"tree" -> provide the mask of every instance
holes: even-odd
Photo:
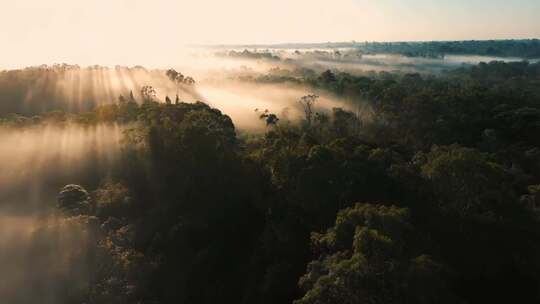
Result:
[[[127,187],[121,183],[109,182],[105,183],[98,189],[93,194],[96,203],[96,215],[104,219],[108,219],[109,217],[120,218],[128,216],[130,205],[132,199]]]
[[[495,218],[510,216],[519,210],[518,200],[512,189],[512,177],[504,167],[494,161],[489,156],[474,149],[462,147],[458,145],[433,147],[430,153],[425,154],[420,153],[416,157],[416,161],[421,167],[422,174],[430,181],[439,200],[439,206],[444,212],[464,218],[486,217]]]
[[[333,83],[337,81],[335,74],[330,70],[327,70],[321,74],[321,78],[324,83],[329,84]]]
[[[186,77],[185,78],[183,82],[184,83],[188,85],[192,85],[195,84],[195,80],[192,77],[188,76]]]
[[[131,89],[130,91],[129,98],[129,102],[136,102],[135,98],[134,97],[133,91]]]
[[[167,69],[166,75],[169,79],[170,80],[175,83],[176,87],[176,94],[178,95],[179,88],[180,84],[184,81],[184,75],[180,73],[173,69],[169,69],[168,71]]]
[[[121,123],[122,122],[126,122],[133,121],[137,119],[138,111],[138,105],[133,98],[132,93],[131,91],[130,93],[130,97],[129,101],[125,102],[120,102],[118,106],[118,114],[117,116]]]
[[[408,209],[369,204],[356,204],[355,206],[340,211],[335,221],[335,225],[322,234],[312,233],[312,247],[317,258],[308,264],[308,271],[300,280],[299,284],[307,292],[294,304],[349,304],[382,303],[386,304],[401,303],[455,303],[455,299],[446,288],[443,278],[443,267],[429,256],[416,253],[422,250],[411,242],[414,238]]]
[[[92,208],[89,192],[81,186],[73,184],[70,184],[63,187],[60,192],[58,198],[58,208],[71,215],[89,214]]]
[[[314,104],[319,97],[319,96],[313,94],[309,94],[309,95],[302,96],[299,101],[299,102],[302,107],[304,111],[305,117],[307,124],[308,128],[311,126],[312,120],[314,113]]]
[[[360,123],[359,119],[354,113],[344,110],[340,108],[333,108],[332,111],[333,117],[332,128],[338,138],[340,137],[344,137],[357,135]]]
[[[267,126],[275,126],[279,120],[279,119],[276,114],[270,113],[268,109],[267,109],[263,112],[259,114],[259,119],[264,120]],[[259,113],[259,109],[255,109],[255,113]]]
[[[173,69],[169,69],[168,71],[167,69],[166,75],[169,79],[170,80],[175,83],[176,87],[176,93],[178,96],[179,86],[183,84],[187,85],[191,85],[195,84],[195,80],[191,77],[189,76],[185,76],[181,73],[178,72]]]
[[[176,70],[172,69],[170,69],[166,71],[166,75],[171,81],[175,81],[177,78],[177,77],[179,74]]]
[[[146,103],[150,102],[155,101],[157,93],[155,89],[151,86],[143,86],[141,89],[141,95],[143,99],[143,102]]]

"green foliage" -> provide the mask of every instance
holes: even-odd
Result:
[[[417,155],[418,160],[421,164],[422,174],[432,183],[442,209],[462,217],[487,217],[496,219],[512,215],[512,211],[518,209],[517,199],[512,190],[512,177],[503,167],[493,161],[486,155],[474,149],[465,148],[454,145],[446,147],[434,147],[429,154]]]
[[[96,202],[96,215],[102,218],[113,217],[122,217],[128,215],[132,198],[130,197],[129,190],[126,186],[120,183],[107,182],[93,193],[94,198]]]
[[[70,184],[63,187],[60,192],[58,199],[58,208],[71,215],[89,214],[92,210],[92,206],[89,193],[81,186],[79,185]]]
[[[314,233],[312,237],[313,247],[318,257],[308,265],[308,271],[300,280],[300,285],[306,290],[306,294],[300,299],[294,302],[298,304],[319,303],[412,303],[454,302],[441,277],[443,268],[426,255],[414,256],[418,250],[410,239],[412,231],[409,219],[409,210],[400,208],[366,204],[357,204],[353,207],[345,209],[339,212],[334,226],[323,234]],[[429,292],[419,289],[417,283],[428,283],[423,288],[430,287]]]

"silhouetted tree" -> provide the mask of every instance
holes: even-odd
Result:
[[[58,207],[65,212],[71,215],[75,215],[88,214],[92,211],[92,207],[89,193],[81,185],[70,184],[63,187],[60,192],[58,198]]]
[[[151,86],[144,86],[141,88],[141,92],[140,92],[144,103],[148,103],[154,101],[156,101],[155,100],[157,93],[155,89]]]
[[[188,85],[192,85],[195,84],[195,80],[192,77],[188,76],[183,80],[183,84],[184,83]]]
[[[259,119],[264,120],[267,126],[275,126],[279,120],[279,119],[276,114],[270,113],[267,109],[265,110],[261,113],[260,114],[258,109],[255,109],[255,112],[258,113],[259,115]]]
[[[307,123],[308,128],[311,126],[312,120],[314,114],[314,110],[313,108],[316,101],[319,97],[319,96],[312,94],[308,95],[306,95],[300,98],[299,102],[300,104],[303,108],[305,116],[305,119]]]
[[[129,100],[131,102],[136,102],[135,98],[134,97],[133,91],[131,90],[130,89]]]

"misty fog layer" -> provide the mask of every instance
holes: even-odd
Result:
[[[65,125],[50,124],[20,129],[10,128],[0,128],[0,135],[0,211],[0,263],[2,267],[0,274],[0,298],[2,303],[40,303],[53,304],[69,299],[70,295],[87,288],[89,278],[87,274],[88,260],[88,226],[85,219],[76,218],[66,219],[55,213],[56,198],[61,187],[68,183],[95,184],[98,176],[107,176],[120,150],[121,128],[117,125],[80,126],[71,124]]]
[[[130,67],[114,67],[65,65],[44,66],[0,72],[0,113],[17,113],[29,116],[37,115],[43,112],[59,110],[74,112],[89,110],[96,106],[116,103],[122,98],[126,101],[131,95],[139,104],[144,100],[140,90],[146,85],[155,88],[155,101],[164,102],[167,97],[185,102],[202,101],[212,105],[230,116],[238,128],[263,129],[254,112],[255,109],[266,110],[280,115],[285,119],[296,119],[302,113],[297,101],[300,97],[309,93],[321,95],[319,106],[321,111],[327,111],[334,107],[347,107],[348,102],[304,87],[276,82],[271,84],[254,81],[244,81],[246,77],[254,79],[268,75],[299,77],[329,69],[355,74],[397,71],[406,72],[435,73],[468,65],[495,60],[502,61],[520,61],[520,58],[507,57],[451,55],[433,58],[429,57],[411,57],[394,54],[379,54],[363,53],[353,48],[335,48],[331,49],[269,49],[258,51],[228,49],[219,51],[208,49],[195,50],[182,55],[183,62],[172,67],[185,74],[192,76],[197,81],[194,86],[179,85],[167,77],[165,70],[144,68],[140,66]]]
[[[74,218],[70,219],[51,217],[42,217],[18,215],[5,215],[0,213],[0,261],[2,268],[0,275],[0,298],[3,303],[21,304],[36,303],[43,303],[48,304],[61,303],[87,288],[89,283],[88,268],[89,257],[88,242],[91,241],[88,236],[88,225],[81,219]]]
[[[0,179],[0,210],[9,210],[15,212],[19,210],[46,211],[47,207],[54,206],[58,190],[67,183],[80,182],[88,182],[79,178],[90,175],[87,173],[106,174],[119,152],[122,133],[120,126],[113,125],[82,126],[73,124],[63,125],[40,125],[21,129],[7,128],[0,128],[0,170],[1,174]]]
[[[235,81],[226,81],[219,83],[214,83],[202,84],[198,86],[198,92],[202,95],[202,100],[219,109],[225,114],[231,117],[236,127],[242,130],[251,130],[264,128],[264,124],[260,122],[255,110],[263,111],[268,110],[273,113],[275,113],[284,120],[298,120],[304,115],[302,107],[298,102],[299,98],[312,90],[304,87],[291,85],[258,84]],[[335,107],[339,107],[349,109],[350,107],[346,102],[330,95],[321,92],[321,97],[318,104],[318,110],[323,112],[328,111]]]

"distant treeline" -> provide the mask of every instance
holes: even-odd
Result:
[[[408,42],[350,42],[295,44],[261,45],[253,45],[229,46],[234,47],[254,49],[266,49],[270,48],[285,49],[319,49],[356,48],[367,53],[383,53],[398,54],[413,57],[441,57],[447,55],[475,55],[526,58],[540,58],[540,40],[536,39],[531,39],[527,40],[479,40],[457,41]]]
[[[357,47],[364,52],[400,54],[411,57],[441,57],[447,55],[474,55],[504,57],[531,58],[540,58],[540,40],[534,39],[532,40],[505,40],[473,41],[425,42],[411,42],[379,43],[375,42],[369,43],[362,43]]]

